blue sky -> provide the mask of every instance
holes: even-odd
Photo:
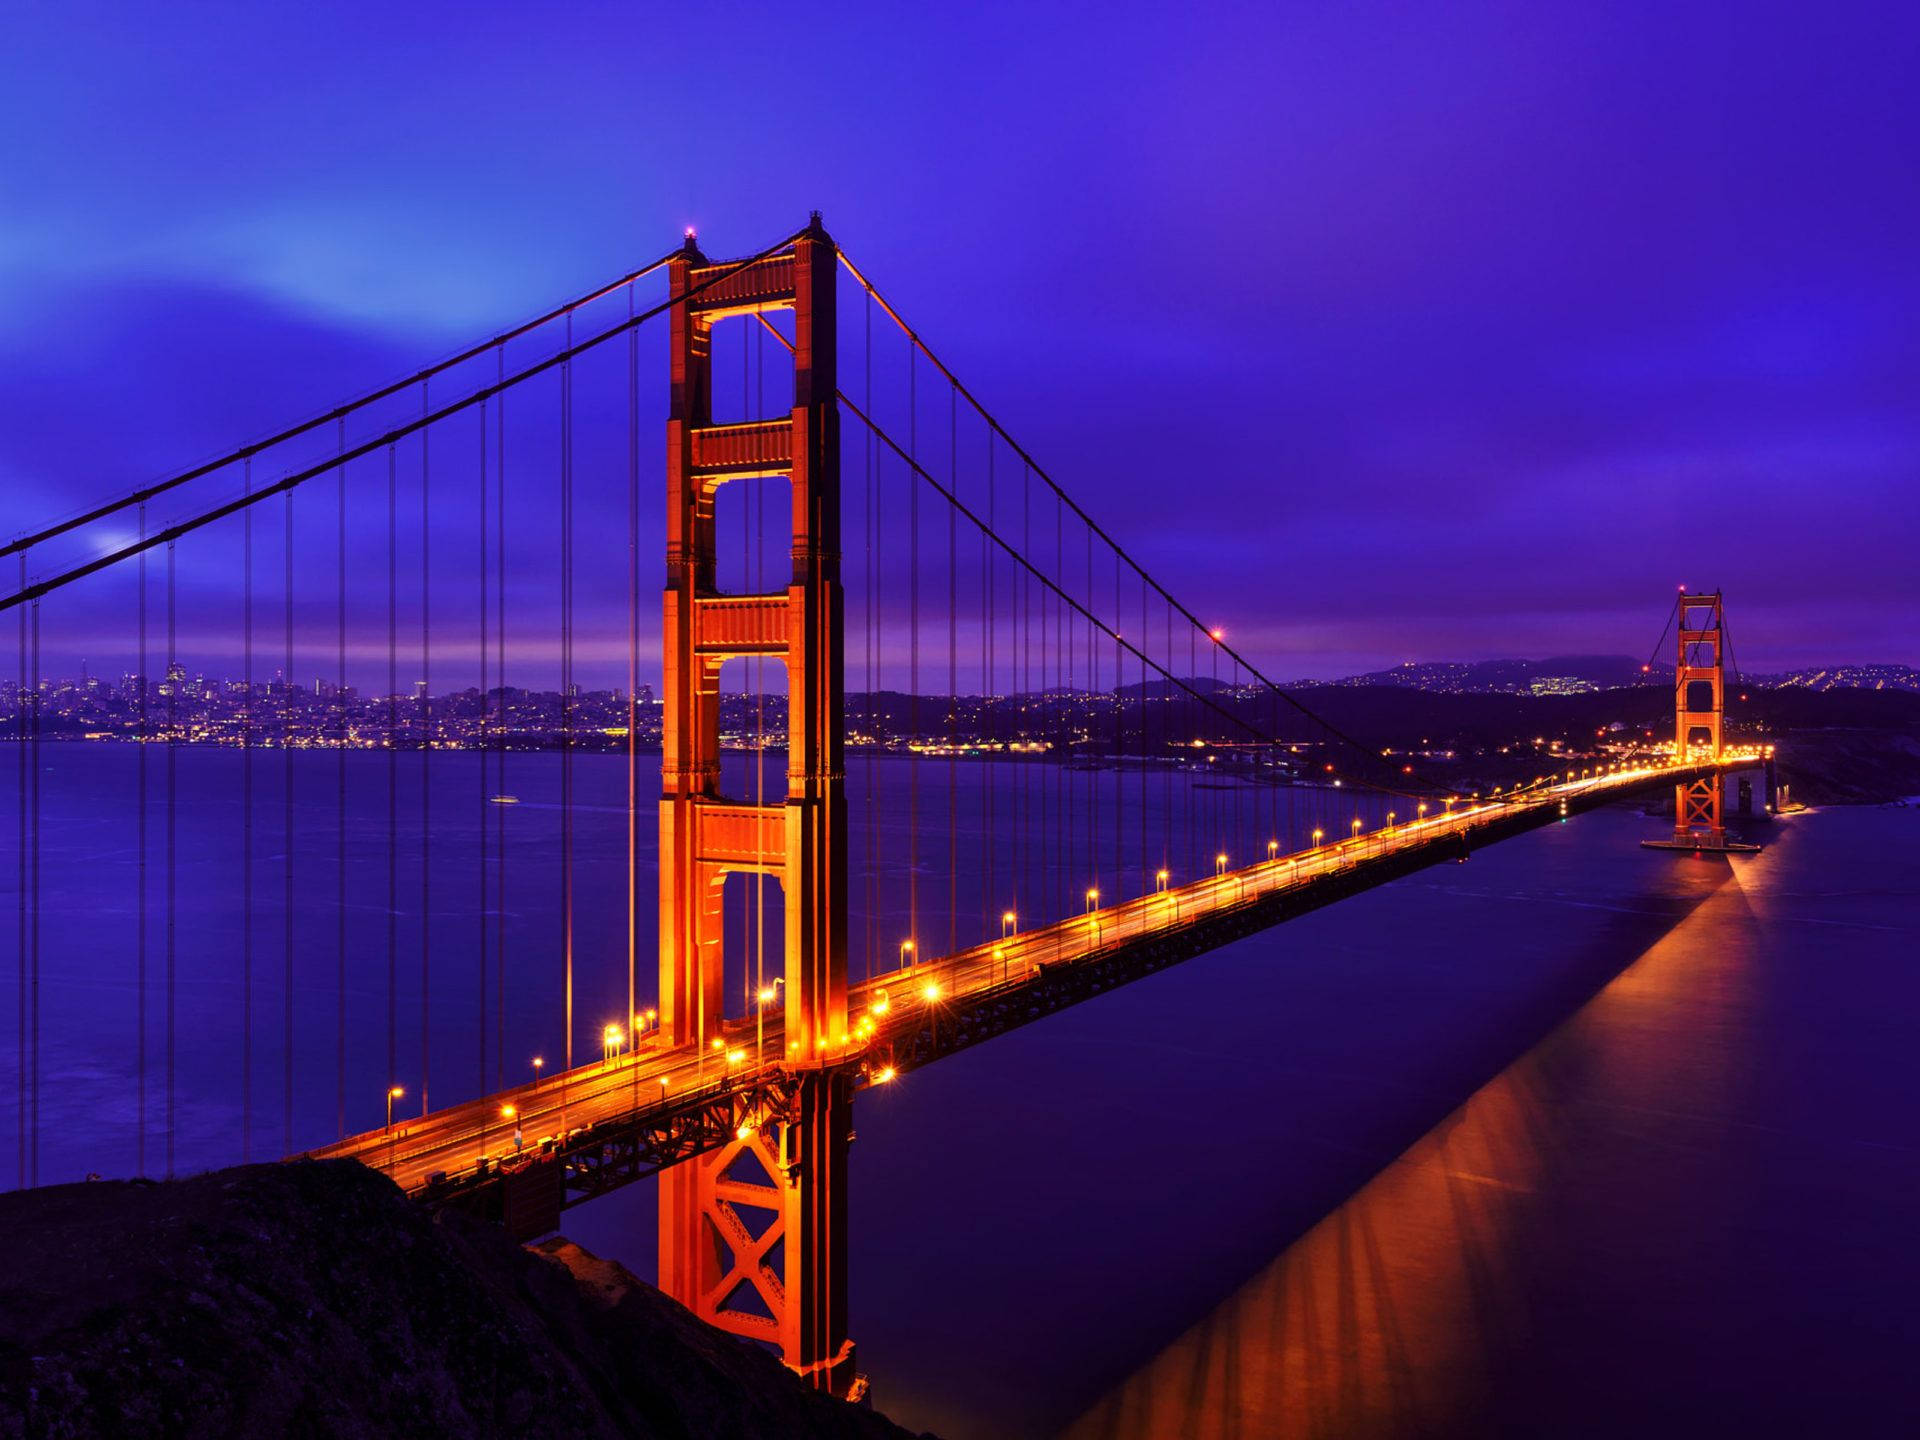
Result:
[[[717,253],[745,252],[794,228],[812,207],[1026,444],[1105,524],[1277,675],[1328,675],[1402,660],[1646,649],[1676,582],[1726,588],[1747,667],[1920,658],[1920,324],[1919,18],[1909,6],[1423,5],[833,7],[86,5],[14,7],[0,79],[0,527],[9,531],[150,479],[458,347],[666,249],[689,223]]]

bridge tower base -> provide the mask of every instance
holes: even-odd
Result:
[[[782,889],[785,928],[780,977],[785,1055],[755,1058],[785,1065],[794,1081],[786,1113],[754,1117],[727,1147],[661,1173],[659,1234],[661,1288],[711,1324],[777,1346],[784,1362],[818,1387],[846,1395],[854,1382],[853,1349],[846,1332],[845,1155],[851,1132],[851,1085],[823,1067],[846,1047],[846,828],[842,747],[844,712],[835,284],[839,256],[816,216],[789,248],[745,263],[711,263],[692,241],[669,263],[671,399],[667,427],[667,583],[664,598],[659,942],[661,1035],[667,1044],[720,1055],[759,1044],[752,1018],[727,1018],[723,990],[726,875],[738,871],[773,877]],[[784,800],[762,805],[725,797],[720,791],[719,682],[724,661],[753,655],[784,663],[787,680],[787,784]],[[727,481],[783,476],[790,482],[792,570],[785,588],[765,594],[721,594],[716,586],[716,495]],[[780,310],[794,313],[792,411],[773,418],[713,423],[711,345],[714,324]]]

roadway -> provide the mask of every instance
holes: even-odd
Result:
[[[898,969],[849,986],[849,1035],[817,1061],[858,1066],[861,1084],[890,1080],[890,1034],[925,1019],[916,1007],[961,1007],[969,996],[1035,977],[1043,966],[1070,965],[1113,953],[1131,942],[1223,914],[1293,887],[1306,887],[1331,874],[1457,836],[1466,840],[1500,822],[1642,789],[1682,773],[1666,763],[1604,769],[1497,797],[1457,803],[1429,816],[1309,848],[1104,907],[1093,901],[1085,914]],[[482,1157],[512,1157],[516,1124],[530,1152],[552,1137],[563,1149],[574,1132],[728,1090],[770,1075],[784,1060],[784,1035],[777,1008],[771,1007],[763,1030],[751,1019],[727,1022],[719,1048],[663,1047],[657,1035],[641,1035],[632,1048],[551,1076],[351,1137],[306,1153],[315,1158],[353,1157],[385,1171],[407,1191],[421,1189],[434,1175],[473,1172]],[[1750,762],[1729,754],[1722,767]]]

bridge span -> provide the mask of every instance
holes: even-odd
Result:
[[[763,1126],[779,1125],[806,1074],[852,1089],[889,1083],[909,1071],[1135,979],[1434,864],[1465,859],[1472,850],[1617,801],[1711,779],[1754,762],[1758,755],[1729,750],[1717,762],[1653,764],[1588,772],[1320,844],[1106,906],[1090,895],[1086,914],[903,967],[850,986],[850,1030],[809,1056],[798,1055],[779,1018],[731,1021],[715,1044],[668,1047],[653,1034],[598,1061],[306,1152],[304,1158],[353,1158],[381,1170],[422,1201],[487,1214],[529,1239],[557,1226],[560,1210],[721,1147],[742,1144]]]

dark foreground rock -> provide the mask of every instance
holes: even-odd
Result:
[[[529,1252],[492,1227],[456,1215],[432,1216],[404,1199],[385,1178],[350,1161],[246,1166],[170,1183],[103,1182],[0,1195],[7,1261],[0,1269],[0,1434],[53,1437],[699,1437],[906,1438],[885,1418],[809,1391],[769,1354],[717,1332],[623,1270],[562,1241]]]

